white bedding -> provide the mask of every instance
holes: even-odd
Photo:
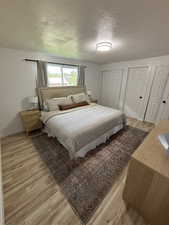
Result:
[[[96,104],[92,103],[91,105],[85,106],[63,111],[51,112],[42,112],[42,120],[45,125],[45,129],[49,136],[57,137],[60,142],[64,145],[69,152],[71,158],[79,156],[85,156],[86,152],[87,152],[101,143],[106,141],[112,134],[122,129],[125,124],[125,116],[121,111],[106,107]]]

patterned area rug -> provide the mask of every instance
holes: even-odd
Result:
[[[108,192],[111,188],[118,177],[126,166],[130,159],[131,155],[144,139],[147,133],[139,129],[130,127],[126,127],[125,129],[112,136],[105,144],[102,144],[95,149],[88,153],[86,157],[83,159],[70,160],[67,150],[58,142],[56,138],[49,138],[44,134],[33,138],[33,141],[42,158],[45,162],[49,168],[61,190],[64,194],[68,200],[75,212],[79,217],[84,224],[88,222]]]

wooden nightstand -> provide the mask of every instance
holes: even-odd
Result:
[[[94,103],[98,103],[98,100],[96,99],[91,99],[91,102]]]
[[[28,110],[20,112],[21,120],[22,118],[23,125],[28,136],[29,132],[35,131],[33,130],[41,129],[43,125],[41,121],[40,122],[40,118],[41,114],[39,110]]]

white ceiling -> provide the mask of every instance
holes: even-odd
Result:
[[[169,54],[169,0],[0,0],[0,47],[45,52],[63,57],[80,59],[100,63],[105,63],[121,61],[142,58]],[[96,52],[95,44],[102,41],[111,41],[114,46],[113,51],[106,53],[102,53]]]

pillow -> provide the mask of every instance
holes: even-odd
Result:
[[[69,95],[68,97],[64,97],[56,98],[48,99],[47,102],[48,107],[49,111],[55,111],[59,110],[59,105],[69,105],[73,103],[71,98]]]
[[[89,105],[89,103],[85,101],[82,102],[76,103],[75,103],[67,105],[59,105],[59,109],[62,110],[66,110],[78,107]]]
[[[84,102],[85,101],[89,103],[90,103],[90,101],[88,95],[87,95],[84,93],[78,93],[80,94],[71,95],[72,99],[74,103]]]

